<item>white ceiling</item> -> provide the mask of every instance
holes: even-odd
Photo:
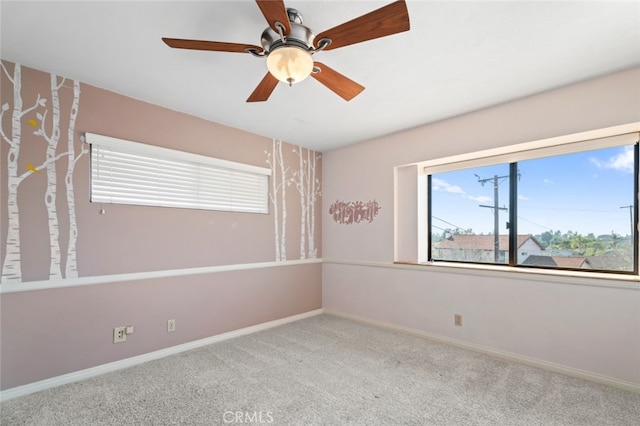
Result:
[[[640,64],[640,1],[611,2],[462,1],[406,1],[412,26],[410,31],[314,55],[314,59],[322,62],[366,87],[365,91],[348,103],[311,78],[290,87],[280,83],[266,103],[244,102],[266,73],[265,61],[247,54],[169,49],[160,37],[200,39],[260,45],[260,34],[268,26],[254,1],[44,1],[1,1],[1,58],[80,81],[139,99],[269,137],[323,151],[425,124]],[[286,1],[286,6],[300,10],[305,25],[318,33],[387,4],[391,1]]]

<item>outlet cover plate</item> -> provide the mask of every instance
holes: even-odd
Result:
[[[454,317],[454,325],[457,326],[462,326],[462,315],[458,314],[455,314]]]
[[[122,326],[124,327],[115,327],[113,331],[113,343],[118,343],[125,342],[127,333],[126,332],[126,326]]]

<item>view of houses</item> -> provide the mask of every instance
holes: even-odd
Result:
[[[546,232],[537,236],[526,234],[517,236],[517,264],[568,269],[589,269],[619,271],[633,271],[633,251],[630,236],[622,237],[617,235],[585,236],[570,232],[563,234],[558,231],[554,233]],[[440,239],[433,239],[432,258],[436,260],[458,261],[484,263],[509,263],[509,235],[498,235],[498,239],[492,234],[482,235],[445,232]]]

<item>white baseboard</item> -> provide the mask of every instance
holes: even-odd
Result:
[[[167,348],[125,359],[58,376],[32,383],[8,389],[0,392],[0,401],[8,400],[40,391],[75,382],[140,364],[204,346],[272,328],[303,319],[322,314],[322,308],[312,311],[244,328]]]
[[[590,381],[609,386],[640,394],[640,384],[617,379],[562,365],[491,348],[460,340],[442,336],[407,327],[370,319],[354,315],[347,314],[324,308],[323,313],[403,333],[447,344],[465,349],[518,363],[527,365],[560,374]]]

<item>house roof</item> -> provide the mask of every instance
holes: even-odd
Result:
[[[454,235],[449,238],[451,239],[446,239],[436,244],[436,248],[449,249],[467,249],[494,250],[494,235]],[[517,235],[517,248],[521,247],[526,242],[530,240],[532,241],[542,249],[543,245],[530,234]],[[499,250],[508,250],[509,244],[508,235],[499,235]]]
[[[594,269],[613,270],[617,270],[628,271],[633,264],[633,258],[632,253],[619,252],[612,254],[608,254],[593,256],[588,256],[587,259]]]
[[[591,267],[589,260],[585,257],[581,256],[553,256],[531,255],[521,264],[525,265],[552,266],[567,268],[573,268],[578,269],[586,266]]]

